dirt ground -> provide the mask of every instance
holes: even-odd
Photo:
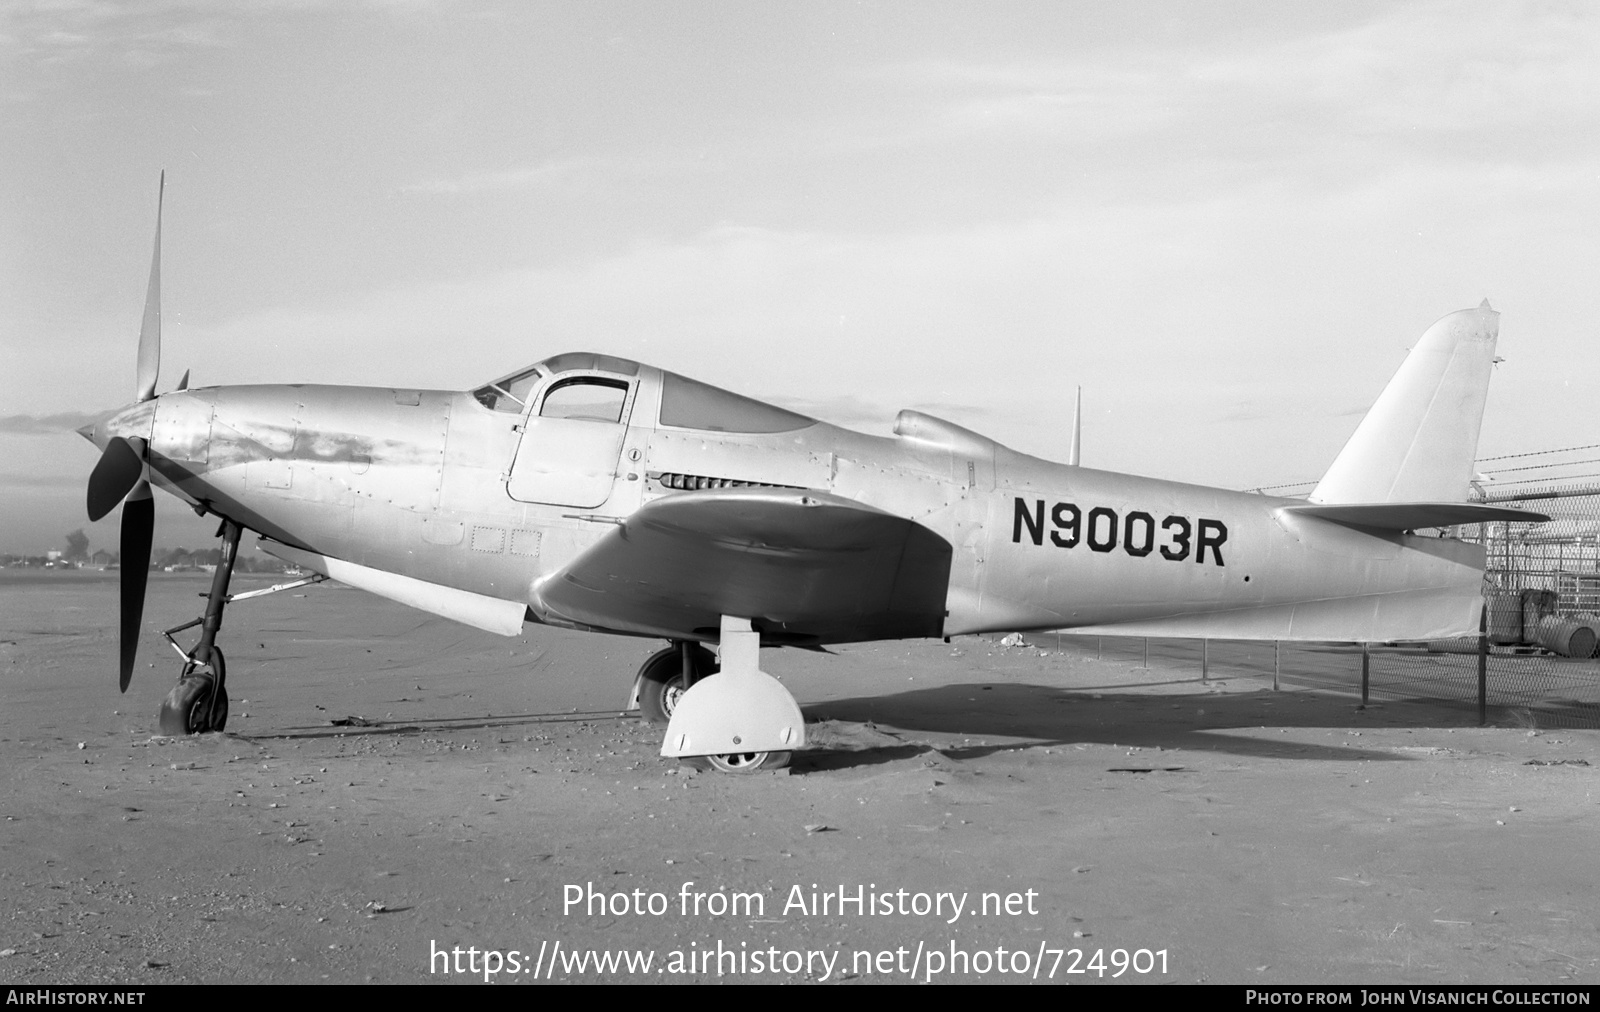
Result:
[[[1196,671],[1153,658],[1152,667],[973,638],[839,647],[835,655],[765,650],[762,663],[802,701],[813,743],[788,770],[741,776],[696,773],[658,756],[660,734],[618,711],[637,665],[660,643],[529,627],[519,640],[483,634],[333,585],[236,604],[223,629],[233,707],[227,733],[177,740],[157,736],[156,711],[176,672],[177,655],[147,634],[129,693],[115,691],[116,574],[3,572],[0,586],[0,981],[54,982],[828,981],[1363,983],[1597,983],[1600,732],[1474,726],[1471,711],[1400,703],[1362,708],[1346,693],[1272,689],[1256,677],[1198,683]],[[155,630],[198,615],[206,577],[164,574],[152,580],[146,625]]]

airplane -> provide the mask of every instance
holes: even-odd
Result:
[[[160,205],[139,344],[134,401],[79,431],[103,451],[86,490],[92,521],[122,504],[120,689],[127,690],[139,636],[153,527],[152,485],[219,519],[222,551],[202,618],[166,632],[185,660],[159,715],[164,734],[221,731],[227,716],[226,663],[216,638],[229,595],[230,577],[244,531],[258,535],[260,548],[313,574],[507,637],[534,623],[668,641],[637,670],[628,706],[665,730],[660,754],[732,774],[781,767],[807,738],[795,697],[760,667],[760,648],[1035,630],[1138,636],[1366,642],[1439,639],[1478,632],[1483,618],[1483,548],[1447,535],[1454,525],[1547,520],[1542,514],[1466,501],[1498,334],[1498,314],[1487,305],[1448,314],[1425,332],[1308,499],[1288,499],[1092,469],[1073,462],[1050,463],[918,410],[900,411],[890,437],[861,434],[640,362],[592,352],[561,353],[467,391],[294,384],[187,387],[157,394],[160,333]],[[200,641],[185,651],[171,634],[199,625]]]

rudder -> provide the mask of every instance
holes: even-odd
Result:
[[[1312,503],[1459,502],[1467,499],[1495,353],[1499,316],[1485,300],[1479,307],[1450,313],[1431,326],[1412,350],[1309,497]]]

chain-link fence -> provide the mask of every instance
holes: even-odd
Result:
[[[1407,700],[1432,703],[1451,710],[1468,723],[1480,713],[1478,639],[1419,644],[1371,645],[1364,652],[1359,644],[1209,640],[1153,639],[1044,633],[1023,637],[1029,646],[1160,670],[1198,683],[1248,678],[1265,688],[1311,689],[1381,700]],[[1562,657],[1541,649],[1491,645],[1483,661],[1482,717],[1491,722],[1537,727],[1600,727],[1600,659]]]
[[[1479,501],[1525,508],[1549,515],[1550,521],[1538,524],[1497,523],[1463,527],[1451,533],[1485,546],[1488,656],[1486,677],[1489,705],[1503,707],[1539,726],[1600,727],[1600,539],[1600,472],[1600,443],[1584,446],[1487,458],[1477,463],[1483,478],[1474,486]],[[1430,675],[1422,665],[1410,662],[1400,667],[1424,687],[1448,683],[1453,697],[1459,680]],[[1430,644],[1435,650],[1477,652],[1476,640]]]

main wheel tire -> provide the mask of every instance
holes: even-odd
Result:
[[[208,675],[187,675],[175,685],[163,702],[160,712],[160,725],[163,733],[172,737],[222,730],[227,718],[228,700],[225,687],[219,686],[214,678]]]
[[[675,645],[656,652],[642,665],[637,679],[639,708],[643,719],[649,724],[663,727],[669,722],[678,700],[688,688],[684,681],[682,659],[679,648]],[[702,646],[696,645],[691,648],[691,660],[696,680],[709,676],[719,670],[714,655]]]
[[[685,757],[682,762],[698,769],[735,774],[745,774],[787,767],[792,757],[792,751],[778,751]]]
[[[210,725],[207,730],[213,732],[220,732],[224,730],[228,715],[229,699],[225,686],[219,686],[216,691],[213,706],[210,712]]]

